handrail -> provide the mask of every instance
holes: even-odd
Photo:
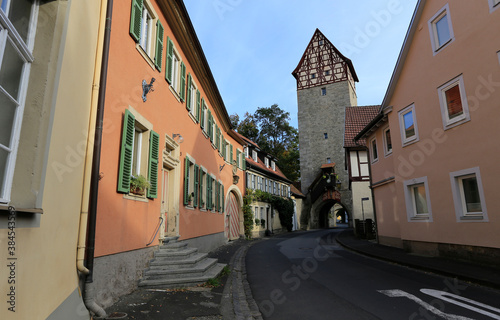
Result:
[[[161,227],[163,220],[163,218],[161,217],[159,217],[160,221],[159,220],[158,226],[154,235],[151,239],[151,241],[147,244],[145,245],[148,246],[155,240],[153,239],[155,239],[160,227]]]

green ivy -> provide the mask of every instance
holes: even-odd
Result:
[[[271,204],[273,208],[279,212],[279,216],[282,226],[286,228],[288,231],[292,231],[293,225],[293,219],[294,207],[293,202],[291,199],[279,197],[263,191],[259,190],[255,190],[247,189],[246,192],[244,203],[248,202],[248,208],[251,215],[252,211],[250,205],[252,202],[257,201],[266,202]],[[253,215],[252,215],[250,223],[253,229]],[[246,227],[245,230],[246,233]]]
[[[250,196],[246,195],[243,198],[243,208],[244,226],[244,230],[246,238],[249,239],[251,238],[251,233],[253,229],[254,223],[254,216],[252,212],[252,209],[250,205],[252,203],[252,199]]]

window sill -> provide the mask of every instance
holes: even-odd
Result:
[[[454,38],[451,38],[439,47],[435,49],[433,54],[434,56],[438,54],[440,52],[446,47],[454,41]]]
[[[22,214],[43,214],[43,209],[39,208],[14,208],[17,215],[18,213]],[[9,208],[9,206],[0,205],[0,213],[5,213],[9,214],[10,213]]]
[[[455,127],[463,124],[470,121],[470,118],[465,117],[459,120],[456,120],[452,122],[446,123],[443,129],[444,129],[444,131],[451,129]]]
[[[149,57],[149,56],[140,45],[139,43],[136,43],[136,48],[137,50],[140,54],[153,70],[155,70],[156,69],[153,61],[151,57]]]
[[[428,215],[422,215],[420,216],[412,216],[410,219],[410,221],[428,221],[432,218]]]
[[[177,100],[178,102],[182,103],[183,101],[181,99],[179,94],[172,85],[171,83],[169,86],[169,88],[171,92]]]
[[[480,221],[484,220],[484,216],[481,214],[479,215],[471,215],[461,216],[460,219],[462,221],[476,221],[480,220]]]
[[[149,202],[149,201],[146,196],[135,195],[131,193],[127,194],[125,194],[124,193],[123,198],[129,200],[133,200],[143,202]]]
[[[419,141],[419,139],[415,138],[414,139],[405,141],[402,143],[402,147],[406,147],[415,143]]]

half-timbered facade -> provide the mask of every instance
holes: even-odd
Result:
[[[355,136],[369,123],[375,118],[381,106],[358,106],[356,107],[347,107],[345,117],[344,146],[345,150],[346,164],[349,176],[349,187],[352,192],[352,198],[353,206],[351,219],[357,219],[361,220],[370,219],[374,220],[373,208],[371,198],[369,162],[367,147],[367,143],[365,139],[354,140]]]

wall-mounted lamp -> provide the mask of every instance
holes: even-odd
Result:
[[[143,79],[142,84],[143,92],[142,96],[143,102],[146,102],[147,99],[146,96],[150,91],[154,91],[153,84],[155,80],[155,78],[153,77],[148,85],[145,79],[144,81]]]
[[[180,135],[182,134],[173,134],[172,137],[177,143],[181,144],[184,140],[184,138]]]

